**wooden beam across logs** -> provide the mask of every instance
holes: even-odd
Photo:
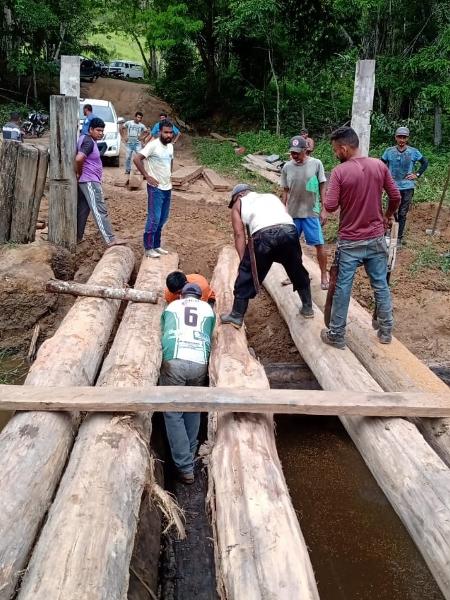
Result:
[[[129,570],[144,487],[153,480],[150,454],[151,412],[147,412],[126,418],[112,414],[96,414],[88,416],[81,426],[68,463],[39,539],[35,547],[17,599],[46,600],[53,597],[72,599],[107,600],[126,598],[129,580]],[[160,319],[164,304],[161,300],[158,304],[129,304],[124,314],[110,351],[103,365],[95,388],[89,390],[108,398],[112,385],[120,395],[123,387],[134,393],[142,386],[156,386],[161,362]],[[162,286],[168,272],[172,271],[178,266],[178,255],[170,254],[159,261],[143,260],[135,283],[141,290],[151,290]]]
[[[156,304],[158,300],[158,296],[162,296],[162,288],[158,291],[146,289],[122,288],[113,288],[82,283],[71,281],[53,280],[49,280],[46,285],[46,292],[65,294],[76,296],[94,297],[144,303],[151,303]]]
[[[71,414],[58,412],[22,412],[13,416],[0,434],[0,472],[1,476],[0,501],[0,600],[9,600],[14,594],[17,583],[25,568],[35,540],[59,482],[78,427],[78,419]],[[93,384],[112,330],[120,305],[119,301],[84,298],[76,301],[65,317],[54,336],[43,343],[26,379],[24,388],[34,386],[72,386]],[[89,283],[117,287],[127,282],[134,267],[134,255],[131,249],[117,246],[106,251],[89,279]]]
[[[450,495],[450,470],[425,440],[414,424],[400,418],[387,418],[341,417],[341,421],[373,474],[415,542],[446,599],[450,600],[450,506],[448,502]],[[272,297],[289,328],[292,338],[303,358],[314,372],[324,390],[383,391],[349,349],[343,351],[320,342],[320,331],[323,326],[323,314],[315,305],[315,319],[304,320],[299,314],[299,299],[290,286],[284,287],[280,284],[287,276],[282,266],[275,263],[264,281],[264,285]]]
[[[289,494],[276,448],[272,415],[254,415],[232,413],[222,414],[212,413],[210,417],[209,434],[212,450],[209,456],[209,494],[214,532],[219,594],[227,600],[261,600],[269,598],[300,598],[304,600],[318,600],[319,596],[307,548]],[[210,379],[212,385],[224,388],[246,387],[250,390],[256,390],[262,395],[268,390],[269,384],[262,365],[252,357],[248,349],[245,332],[219,323],[216,328],[210,363]],[[227,310],[232,306],[232,288],[238,264],[238,257],[234,248],[226,247],[221,252],[214,274],[212,285],[216,293],[218,314]]]

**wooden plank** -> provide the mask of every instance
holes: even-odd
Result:
[[[1,140],[0,143],[0,237],[0,245],[9,241],[14,198],[15,176],[18,152],[21,145],[20,142],[8,140]]]
[[[212,190],[221,191],[231,191],[231,185],[222,177],[212,169],[205,168],[203,171],[203,176],[205,180],[209,186]]]
[[[39,153],[39,158],[34,192],[33,209],[30,222],[30,229],[28,233],[28,237],[30,241],[35,241],[35,234],[37,227],[37,221],[41,202],[44,192],[47,176],[49,160],[49,150],[45,146],[35,145]]]
[[[358,135],[360,143],[359,148],[362,156],[368,156],[370,144],[370,136],[371,130],[370,119],[372,111],[375,85],[375,60],[358,60],[356,65],[351,125]]]
[[[102,298],[144,303],[151,303],[156,304],[158,300],[158,296],[162,296],[162,285],[159,291],[149,290],[146,289],[142,290],[131,288],[113,288],[89,284],[85,284],[73,281],[49,280],[46,285],[46,292],[66,294],[77,296],[81,296]]]
[[[78,427],[78,418],[71,414],[51,412],[46,413],[27,412],[15,414],[0,433],[0,470],[2,483],[0,490],[0,600],[10,600],[26,566],[39,530],[54,496],[66,463]],[[53,336],[42,344],[26,379],[24,389],[40,386],[90,385],[94,382],[120,306],[120,301],[85,298],[76,301]],[[134,265],[134,255],[131,249],[117,246],[107,250],[88,281],[95,284],[120,286],[128,280]]]
[[[171,178],[173,185],[182,185],[188,182],[191,182],[202,174],[203,170],[203,166],[192,165],[194,166],[188,166],[182,167],[178,169],[172,174]]]
[[[209,495],[216,546],[216,571],[219,576],[218,588],[226,600],[265,600],[269,598],[300,598],[304,600],[318,600],[319,596],[307,548],[301,532],[296,514],[293,508],[276,449],[272,415],[219,414],[214,413],[210,415],[209,434],[212,450],[208,458],[210,489]],[[216,329],[210,363],[210,380],[212,385],[229,388],[245,386],[247,394],[252,390],[261,396],[270,388],[262,366],[249,352],[244,328],[237,330],[231,326],[219,324]],[[211,285],[215,289],[217,313],[225,312],[231,306],[233,284],[239,261],[235,249],[228,247],[221,252]]]
[[[61,55],[60,82],[60,95],[74,96],[79,100],[80,94],[80,56]]]
[[[280,176],[270,171],[262,169],[252,164],[247,163],[243,163],[243,167],[247,170],[255,173],[266,179],[271,182],[277,184],[279,187],[280,183]]]
[[[450,496],[450,471],[411,422],[398,418],[341,417],[342,422],[375,478],[417,545],[446,599],[450,599],[450,506],[448,500]],[[319,338],[323,323],[323,313],[315,306],[315,318],[306,320],[300,316],[298,295],[281,283],[287,276],[281,265],[274,264],[263,284],[269,292],[287,323],[293,340],[302,356],[314,372],[323,389],[330,390],[381,391],[381,387],[368,373],[350,350],[339,350],[322,343]]]
[[[128,180],[128,188],[132,190],[137,190],[141,188],[142,187],[143,179],[142,175],[138,173],[131,173]]]
[[[263,170],[274,172],[280,174],[280,170],[275,166],[267,162],[263,157],[252,154],[249,154],[244,157],[245,161],[253,164]]]
[[[151,428],[151,413],[146,413],[127,418],[106,414],[89,415],[81,426],[62,479],[26,572],[18,598],[22,600],[47,600],[56,596],[66,599],[106,600],[127,598],[129,570],[144,487],[148,485],[150,491],[153,481],[152,462],[149,451]],[[102,367],[96,386],[86,389],[107,396],[110,385],[120,393],[127,389],[137,392],[141,386],[156,386],[161,362],[160,318],[164,305],[162,301],[158,304],[131,304],[127,307],[110,351]],[[177,254],[170,254],[157,262],[143,259],[136,282],[144,291],[163,286],[167,273],[178,267]],[[157,553],[159,544],[153,545]]]
[[[52,95],[50,99],[50,156],[49,173],[50,185],[48,223],[48,240],[54,244],[63,246],[72,251],[76,249],[77,229],[77,185],[74,162],[75,157],[79,118],[79,105],[78,98],[71,96],[60,96]]]
[[[35,223],[32,227],[32,220],[35,213],[35,188],[38,174],[39,156],[39,151],[33,146],[26,144],[21,144],[18,152],[15,178],[14,197],[12,211],[10,237],[10,241],[20,243],[27,243],[31,241],[30,235],[30,231],[35,231]]]
[[[450,391],[440,394],[413,392],[372,392],[276,389],[260,391],[243,388],[207,388],[199,390],[187,387],[147,387],[142,389],[105,387],[29,388],[25,386],[0,385],[0,410],[71,411],[96,412],[123,412],[130,413],[155,411],[210,412],[208,411],[233,412],[332,415],[381,416],[436,416],[450,415]]]
[[[372,317],[359,303],[352,299],[350,303],[346,336],[348,345],[372,376],[385,391],[416,391],[444,393],[448,390],[448,386],[419,359],[394,337],[392,343],[388,345],[379,344],[376,335],[371,325]],[[450,422],[448,418],[429,421],[424,420],[417,423],[427,440],[448,466],[450,466]],[[320,308],[324,307],[326,293],[320,289],[320,269],[315,261],[304,255],[303,262],[311,277],[311,283],[313,298]]]

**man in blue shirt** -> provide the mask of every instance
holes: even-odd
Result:
[[[163,112],[160,113],[160,118],[159,122],[155,123],[152,128],[151,131],[151,139],[155,139],[159,137],[160,126],[161,122],[162,122],[168,119],[167,114]],[[179,138],[181,133],[179,129],[174,125],[173,126],[173,133],[174,137],[172,141],[172,145],[173,144],[177,142]]]
[[[423,156],[419,150],[408,145],[408,141],[410,133],[408,127],[399,127],[395,133],[396,146],[387,148],[380,159],[387,165],[396,184],[400,191],[401,197],[401,204],[395,217],[399,224],[398,241],[398,245],[401,246],[406,222],[406,218],[413,198],[416,181],[424,173],[428,166],[428,160]],[[417,161],[421,166],[417,172],[413,172]]]
[[[86,103],[83,107],[83,113],[85,117],[83,121],[82,127],[81,130],[80,135],[88,135],[89,133],[90,126],[90,122],[96,117],[93,111],[92,105]]]

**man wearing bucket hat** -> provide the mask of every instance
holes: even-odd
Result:
[[[163,359],[159,383],[162,386],[206,386],[212,333],[215,325],[215,315],[210,305],[201,299],[202,293],[200,286],[194,283],[186,283],[181,292],[181,298],[170,303],[163,312],[161,319]],[[182,412],[165,412],[164,417],[172,458],[177,468],[180,481],[189,484],[194,483],[194,458],[197,447],[197,439],[200,422],[200,413]]]
[[[273,194],[256,193],[249,184],[241,183],[233,188],[228,206],[231,210],[231,217],[234,234],[235,246],[240,258],[240,264],[234,287],[234,303],[230,313],[221,315],[221,322],[241,328],[250,299],[255,297],[259,287],[268,273],[274,261],[282,264],[300,297],[302,304],[300,312],[303,317],[310,318],[314,316],[312,304],[309,275],[302,263],[302,255],[297,231],[292,218],[279,198]],[[248,239],[246,243],[246,227]]]
[[[280,184],[283,189],[282,199],[297,229],[300,238],[303,233],[307,245],[315,246],[318,260],[321,271],[321,289],[328,289],[327,255],[324,246],[324,240],[320,220],[320,213],[325,197],[325,186],[326,180],[324,168],[322,162],[318,159],[308,155],[308,142],[303,136],[296,136],[291,139],[289,149],[291,156],[291,160],[285,163],[281,172]],[[282,284],[290,284],[289,279]]]
[[[428,161],[418,149],[408,145],[410,130],[406,127],[399,127],[395,133],[396,145],[385,150],[381,159],[388,167],[395,182],[400,191],[401,197],[401,203],[395,218],[399,222],[398,241],[398,246],[402,245],[407,216],[409,210],[411,205],[416,184],[416,180],[422,176],[428,166]],[[418,161],[420,165],[419,171],[415,172],[415,165]]]

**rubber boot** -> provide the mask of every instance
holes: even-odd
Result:
[[[314,313],[312,304],[311,289],[309,285],[308,287],[297,290],[302,303],[302,306],[300,310],[300,314],[305,318],[314,318]]]
[[[242,325],[244,320],[244,316],[248,307],[249,299],[237,298],[235,296],[232,311],[228,314],[222,314],[220,318],[223,324],[230,324],[239,329]]]

